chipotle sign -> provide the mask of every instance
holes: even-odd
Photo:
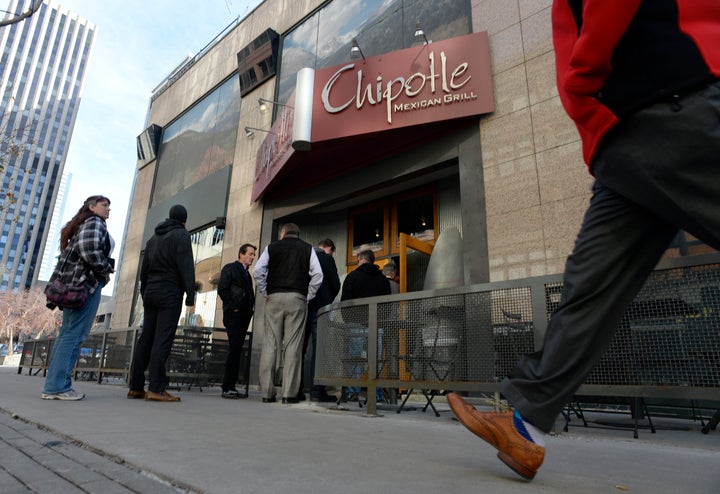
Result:
[[[488,37],[485,31],[390,53],[315,71],[312,112],[312,142],[316,142],[356,135],[492,112],[494,107]]]
[[[494,103],[487,33],[482,32],[424,45],[314,71],[306,67],[299,72],[295,91],[279,115],[257,152],[252,200],[256,201],[281,178],[283,172],[299,163],[308,165],[313,159],[312,144],[332,140],[482,114],[494,111]]]

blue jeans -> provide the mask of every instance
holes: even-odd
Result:
[[[368,359],[366,347],[368,336],[368,328],[349,324],[348,331],[350,335],[348,338],[348,357]],[[361,363],[355,363],[350,365],[349,373],[349,377],[356,379],[360,378],[362,374],[366,369],[367,364]],[[378,356],[382,355],[382,341],[383,329],[379,327],[378,332],[379,337],[378,346]],[[361,387],[349,386],[347,389],[349,393],[360,394]],[[382,389],[377,388],[376,393],[377,400],[383,401]]]
[[[94,293],[89,294],[86,304],[82,308],[76,309],[63,309],[63,319],[59,333],[51,349],[50,360],[43,391],[46,394],[54,394],[66,392],[72,389],[71,375],[77,361],[81,343],[87,339],[100,303],[102,286],[98,285]]]

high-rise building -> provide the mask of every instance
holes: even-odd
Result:
[[[52,275],[57,262],[60,246],[60,235],[63,224],[61,223],[64,217],[68,197],[67,195],[72,179],[72,173],[63,173],[59,186],[54,208],[53,209],[52,218],[47,229],[47,233],[44,252],[38,273],[37,279],[41,281],[48,281]]]
[[[35,13],[21,21],[0,28],[0,163],[0,229],[0,290],[29,288],[37,278],[54,206],[59,189],[73,128],[79,107],[81,90],[96,29],[95,25],[50,0],[46,0]],[[32,2],[24,0],[10,0],[2,19],[13,18],[28,10]]]

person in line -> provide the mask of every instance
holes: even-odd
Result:
[[[218,293],[223,303],[223,324],[226,328],[228,340],[228,352],[226,360],[221,397],[228,399],[248,398],[246,393],[241,393],[236,389],[239,373],[242,350],[250,322],[254,312],[255,297],[253,284],[249,269],[254,261],[256,253],[256,246],[246,243],[240,246],[237,260],[225,265],[222,269],[218,284]]]
[[[154,235],[147,241],[142,262],[140,277],[140,290],[143,301],[144,315],[143,329],[135,347],[130,374],[130,389],[126,397],[133,399],[142,399],[163,402],[177,402],[181,399],[167,392],[168,380],[165,370],[167,360],[170,354],[182,308],[182,299],[185,294],[185,304],[190,311],[194,307],[196,290],[194,262],[190,234],[185,228],[187,217],[187,209],[181,205],[175,205],[170,208],[169,218],[156,225]],[[146,369],[149,371],[148,391],[144,391]]]
[[[282,388],[282,403],[289,404],[298,403],[304,330],[307,316],[308,302],[314,298],[322,283],[323,273],[315,251],[311,245],[301,240],[299,227],[291,222],[282,227],[278,240],[268,245],[263,251],[253,272],[259,293],[266,296],[264,311],[265,322],[262,349],[259,367],[260,385],[263,403],[276,402],[275,377],[279,365],[283,367]],[[282,366],[278,363],[282,355]]]
[[[469,430],[495,447],[501,460],[523,478],[533,479],[545,456],[545,438],[562,410],[608,347],[625,310],[681,228],[716,249],[720,249],[720,181],[717,167],[720,145],[720,4],[718,0],[553,0],[552,24],[559,95],[569,116],[575,121],[581,137],[584,159],[595,178],[592,197],[574,247],[566,262],[562,300],[550,320],[542,349],[524,358],[498,388],[514,409],[503,413],[480,412],[456,394],[447,395],[454,414]]]
[[[396,265],[392,262],[388,262],[383,266],[382,271],[384,275],[389,281],[391,290],[391,294],[396,294],[400,293],[400,284],[396,281],[397,273]]]
[[[375,263],[375,256],[372,250],[366,249],[358,253],[358,267],[347,275],[342,285],[341,301],[392,294],[388,279]],[[355,311],[347,310],[342,313],[346,323],[354,324],[355,328],[349,328],[351,334],[349,340],[348,357],[357,358],[362,356],[368,335],[368,314],[358,317]],[[348,387],[348,401],[358,401],[361,390],[357,387]],[[354,378],[359,378],[362,371],[362,366],[358,365],[351,372]],[[377,388],[377,399],[382,401],[382,390]],[[382,348],[378,347],[378,352],[382,353]]]
[[[51,281],[59,277],[63,283],[75,285],[85,284],[89,294],[85,304],[78,309],[62,308],[62,324],[52,349],[44,386],[41,397],[46,400],[57,400],[74,401],[83,399],[86,394],[75,391],[72,386],[71,376],[79,355],[80,345],[87,339],[100,303],[102,288],[108,283],[110,274],[114,272],[115,261],[110,257],[115,244],[107,229],[106,224],[110,211],[110,200],[101,194],[88,197],[73,218],[62,228],[60,244],[62,252],[52,276]]]
[[[335,244],[331,239],[327,238],[320,241],[315,249],[323,274],[323,281],[315,297],[309,303],[307,320],[305,329],[302,361],[303,367],[301,376],[305,376],[305,368],[306,356],[309,342],[312,341],[312,352],[310,364],[310,400],[314,402],[336,402],[337,398],[328,394],[325,386],[314,384],[316,360],[317,336],[317,319],[319,309],[333,302],[340,290],[341,285],[336,265],[333,256],[335,249]],[[305,398],[303,391],[303,381],[301,377],[301,384],[298,398],[301,402]]]

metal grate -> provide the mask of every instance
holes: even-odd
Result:
[[[326,384],[367,385],[370,378],[379,387],[403,386],[425,389],[486,390],[511,372],[520,357],[535,350],[542,340],[547,321],[560,302],[562,285],[558,278],[533,279],[444,290],[433,295],[423,292],[337,304],[319,314],[316,379]],[[712,264],[655,271],[624,315],[608,350],[584,383],[602,394],[672,396],[705,398],[720,387],[720,265]],[[534,314],[534,308],[544,309],[545,314]]]
[[[701,387],[720,387],[720,337],[717,332],[720,327],[720,271],[717,266],[712,269],[685,268],[654,272],[626,312],[608,350],[586,380],[585,384]]]

